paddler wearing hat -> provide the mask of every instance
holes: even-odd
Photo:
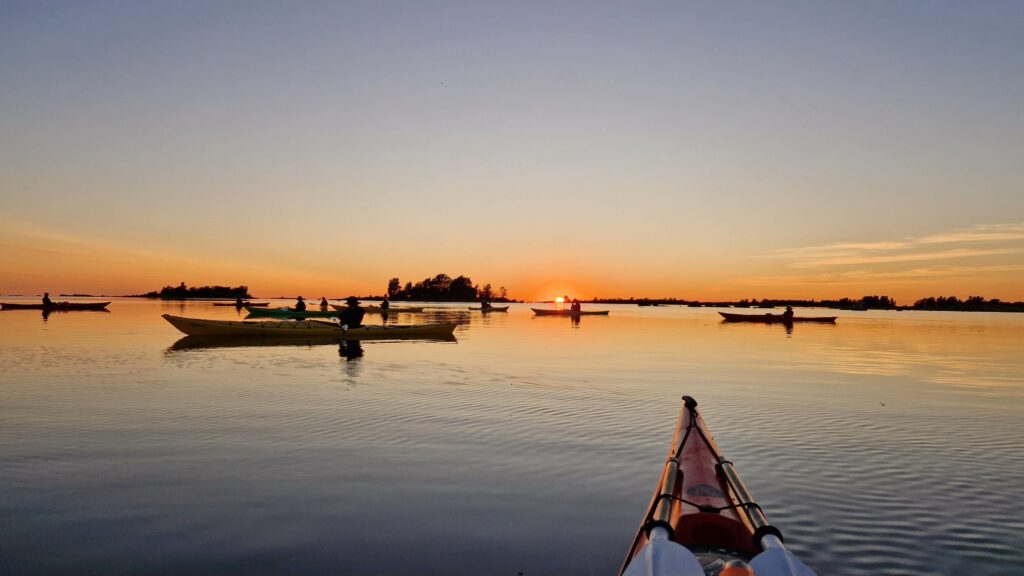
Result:
[[[339,320],[340,324],[348,328],[357,328],[362,326],[362,320],[365,314],[364,309],[360,307],[358,298],[351,296],[346,299],[348,307],[339,314]]]

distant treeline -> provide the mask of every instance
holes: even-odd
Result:
[[[815,300],[793,299],[744,299],[737,301],[701,301],[670,298],[661,299],[629,298],[594,299],[589,302],[599,303],[636,304],[642,306],[673,305],[696,307],[774,308],[787,306],[800,307],[820,307],[851,310],[923,310],[1024,312],[1024,302],[1004,302],[998,299],[987,300],[980,296],[972,296],[964,300],[954,297],[931,297],[918,300],[911,306],[897,306],[895,300],[888,296],[871,295],[856,299],[850,298]]]
[[[507,290],[502,286],[495,291],[490,284],[486,284],[482,287],[475,285],[469,277],[463,276],[452,278],[446,274],[439,274],[432,278],[427,278],[415,284],[407,282],[403,287],[398,277],[389,280],[387,291],[389,298],[393,300],[440,301],[463,301],[468,302],[480,300],[486,300],[494,302],[510,302]]]
[[[212,286],[188,287],[183,281],[178,287],[166,286],[159,291],[155,291],[140,295],[143,297],[175,300],[213,298],[253,298],[248,292],[248,286],[229,287],[225,286]]]
[[[922,310],[969,311],[1024,312],[1024,302],[1004,302],[998,299],[987,300],[981,296],[970,296],[965,300],[961,300],[955,296],[947,297],[929,297],[916,301],[912,308]]]
[[[853,310],[884,309],[896,309],[897,305],[894,299],[888,296],[870,295],[856,299],[850,298],[815,300],[764,299],[759,301],[755,299],[750,301],[742,300],[738,303],[741,307],[746,304],[752,307],[771,307],[782,306],[805,307],[822,307]]]
[[[638,299],[630,298],[592,299],[592,303],[636,304],[642,306],[669,305],[675,305],[697,307],[729,307],[770,308],[787,306],[800,307],[822,307],[865,310],[870,309],[893,309],[897,307],[894,300],[887,296],[879,296],[865,296],[859,299],[844,298],[836,300],[769,299],[744,299],[737,301],[705,301],[670,298],[655,299],[645,298]]]

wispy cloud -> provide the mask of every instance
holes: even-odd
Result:
[[[788,267],[802,269],[828,267],[840,267],[984,257],[1024,254],[1024,223],[1007,224],[990,224],[917,237],[871,242],[849,242],[781,249],[770,253],[765,257],[789,260]]]
[[[959,230],[943,234],[936,234],[923,237],[916,241],[921,244],[962,243],[1011,241],[1024,241],[1024,223],[1018,224],[1007,224],[983,225],[964,230]]]
[[[876,291],[910,299],[938,293],[965,292],[998,289],[1003,298],[1020,298],[1020,291],[1011,287],[1024,284],[1024,223],[988,224],[912,237],[821,244],[776,250],[762,256],[765,262],[772,262],[771,271],[736,280],[740,285],[805,294],[816,298],[824,294],[849,295],[854,290]]]
[[[71,234],[61,231],[13,222],[0,217],[0,249],[6,258],[0,259],[0,278],[25,278],[48,274],[56,267],[76,278],[95,277],[102,278],[106,290],[132,290],[157,288],[152,282],[175,282],[182,275],[201,283],[204,278],[220,279],[243,278],[262,280],[263,285],[277,289],[276,278],[287,278],[313,285],[330,286],[351,283],[347,278],[265,261],[246,261],[236,257],[201,255],[178,252],[167,252],[117,244],[107,240]],[[142,286],[137,286],[141,282],[150,282]]]
[[[809,275],[785,276],[768,276],[750,277],[739,280],[740,284],[755,286],[792,286],[859,285],[884,281],[917,282],[925,282],[937,279],[976,278],[1018,273],[1024,273],[1024,263],[1018,264],[985,265],[977,266],[950,266],[918,267],[901,270],[880,271],[864,268],[839,272],[827,272]]]
[[[1024,253],[1024,247],[1018,248],[1007,248],[977,249],[961,248],[929,252],[919,252],[888,254],[861,254],[853,253],[812,258],[792,263],[791,268],[813,268],[825,266],[838,266],[895,263],[922,261],[958,259],[976,257],[1015,254]]]

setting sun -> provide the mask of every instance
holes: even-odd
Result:
[[[560,304],[565,302],[565,299],[562,297],[556,297],[555,300],[556,303],[560,303]]]

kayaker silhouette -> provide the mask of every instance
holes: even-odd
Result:
[[[320,310],[323,311],[327,311],[329,307],[329,304],[327,298],[323,296],[320,302]]]
[[[236,298],[235,305],[236,308],[240,308],[244,306],[243,301],[241,297],[240,296]]]
[[[44,295],[42,299],[42,303],[44,307],[44,309],[49,308],[53,306],[53,303],[49,297],[49,293],[44,291]]]
[[[299,311],[306,311],[306,305],[304,299],[301,295],[297,297],[297,301],[294,306],[294,310]]]
[[[389,300],[387,296],[385,296],[380,304],[381,311],[382,310],[386,314],[390,306]]]
[[[339,314],[339,323],[343,326],[347,326],[349,329],[354,328],[358,328],[362,326],[362,320],[366,312],[360,307],[358,298],[351,296],[346,299],[348,307]]]
[[[787,306],[785,311],[782,315],[784,322],[793,322],[794,312],[791,306]]]
[[[570,308],[572,312],[577,312],[581,311],[581,304],[579,300],[577,299],[573,299],[572,303]]]

